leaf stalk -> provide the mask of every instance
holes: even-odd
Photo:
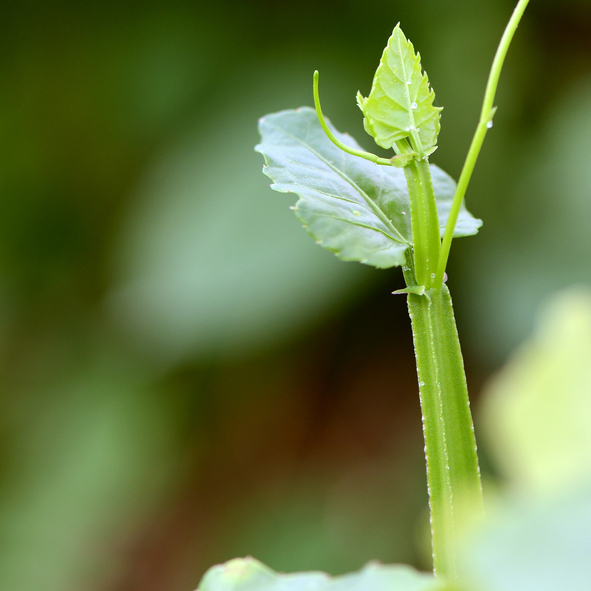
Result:
[[[443,283],[443,279],[451,246],[455,227],[462,203],[486,134],[491,125],[496,109],[493,105],[496,92],[502,68],[510,45],[523,14],[530,0],[519,0],[506,27],[496,52],[488,79],[479,122],[471,143],[457,186],[447,222],[442,242],[434,286],[440,287]]]
[[[330,129],[323,115],[319,97],[319,73],[316,69],[314,73],[313,93],[316,112],[320,123],[323,129],[330,140],[334,144],[339,148],[349,154],[360,157],[380,165],[393,165],[392,160],[378,157],[377,155],[368,152],[357,150],[346,145],[337,138]]]

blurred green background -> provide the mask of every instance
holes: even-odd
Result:
[[[425,565],[426,498],[422,436],[410,330],[403,298],[388,295],[403,284],[399,270],[379,271],[340,261],[311,241],[289,209],[290,197],[271,192],[255,147],[257,118],[269,112],[311,104],[312,71],[321,70],[323,107],[337,128],[374,150],[354,100],[357,89],[367,94],[383,47],[397,21],[420,52],[443,113],[439,149],[431,160],[457,178],[476,123],[489,65],[514,2],[508,0],[323,2],[219,1],[3,2],[0,41],[0,588],[22,591],[189,591],[210,564],[250,553],[277,570],[322,569],[336,574],[358,568],[371,558]],[[469,209],[486,222],[478,237],[456,241],[448,274],[476,408],[479,388],[530,330],[537,303],[566,284],[591,282],[591,6],[587,0],[532,0],[509,54],[496,102],[500,107],[467,196]]]

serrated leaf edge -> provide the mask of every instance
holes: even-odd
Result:
[[[418,65],[420,81],[417,86],[418,90],[424,84],[427,90],[427,95],[420,103],[434,110],[432,115],[426,118],[424,122],[430,121],[435,117],[435,137],[433,142],[426,145],[417,147],[426,152],[434,149],[440,130],[439,114],[443,108],[434,106],[435,95],[434,91],[430,86],[427,74],[422,68],[420,52],[415,52],[412,42],[407,39],[398,23],[394,29],[383,52],[373,80],[371,89],[368,97],[364,97],[359,90],[357,94],[357,103],[364,115],[364,127],[368,134],[372,136],[378,145],[387,149],[391,147],[399,154],[395,142],[412,137],[411,130],[417,127],[412,107],[413,101],[409,93],[406,106],[385,92],[380,82],[380,72],[385,67],[406,86],[408,75],[404,69],[404,81],[390,66],[387,59],[388,53],[394,42],[398,44],[398,53],[404,68],[403,50],[403,44],[406,50],[411,52],[415,61]],[[383,94],[408,113],[411,123],[408,130],[400,128],[392,128],[400,134],[393,133],[394,136],[401,135],[390,142],[380,142],[376,137],[375,124],[384,123],[365,113],[364,107],[376,88],[380,89]],[[417,90],[417,98],[420,91]]]

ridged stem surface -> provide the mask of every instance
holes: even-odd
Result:
[[[455,561],[458,537],[468,515],[472,518],[482,511],[482,494],[474,431],[469,402],[463,362],[450,294],[447,285],[440,288],[430,288],[422,295],[408,294],[408,307],[411,319],[417,366],[424,433],[431,520],[434,571],[453,580],[457,574]]]

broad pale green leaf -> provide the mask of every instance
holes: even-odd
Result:
[[[467,538],[459,556],[459,573],[466,589],[493,591],[556,591],[588,591],[591,586],[591,421],[591,291],[576,286],[553,297],[540,317],[535,334],[517,352],[485,391],[483,424],[490,448],[511,489],[489,506],[485,522]]]
[[[570,490],[580,484],[591,481],[591,323],[591,291],[583,288],[572,288],[554,297],[540,318],[535,335],[524,344],[487,388],[484,401],[484,424],[490,447],[509,482],[516,488],[526,491],[529,496],[555,494],[565,489]]]
[[[316,591],[444,591],[448,587],[438,577],[437,581],[431,574],[421,573],[408,566],[402,565],[389,566],[376,563],[370,563],[358,572],[334,578],[320,571],[285,574],[279,574],[253,558],[238,558],[209,569],[204,576],[197,591],[308,591],[312,589]]]
[[[488,509],[486,521],[467,538],[458,558],[459,576],[463,589],[475,591],[588,591],[591,587],[591,490],[575,488],[562,497],[543,501],[530,498],[510,498]]]
[[[364,121],[365,130],[375,139],[377,144],[384,148],[391,148],[398,141],[411,136],[415,129],[424,152],[429,152],[435,148],[440,128],[440,114],[441,108],[433,107],[434,93],[430,88],[426,73],[421,72],[420,55],[415,53],[413,46],[406,38],[398,24],[394,30],[384,51],[373,81],[372,88],[367,99],[358,92],[358,103],[365,116]]]
[[[382,268],[405,264],[405,252],[412,244],[409,197],[404,170],[387,166],[380,166],[342,151],[327,138],[313,109],[302,108],[269,115],[260,120],[258,127],[263,140],[255,149],[264,155],[266,164],[263,170],[273,181],[272,188],[280,192],[299,194],[300,198],[293,209],[315,240],[343,260],[360,262]],[[441,232],[443,232],[455,190],[455,182],[437,166],[431,165],[434,190],[438,206]],[[454,236],[458,237],[475,234],[482,222],[473,218],[463,206]],[[331,126],[332,132],[344,143],[361,151],[360,146],[349,135],[340,133]]]

